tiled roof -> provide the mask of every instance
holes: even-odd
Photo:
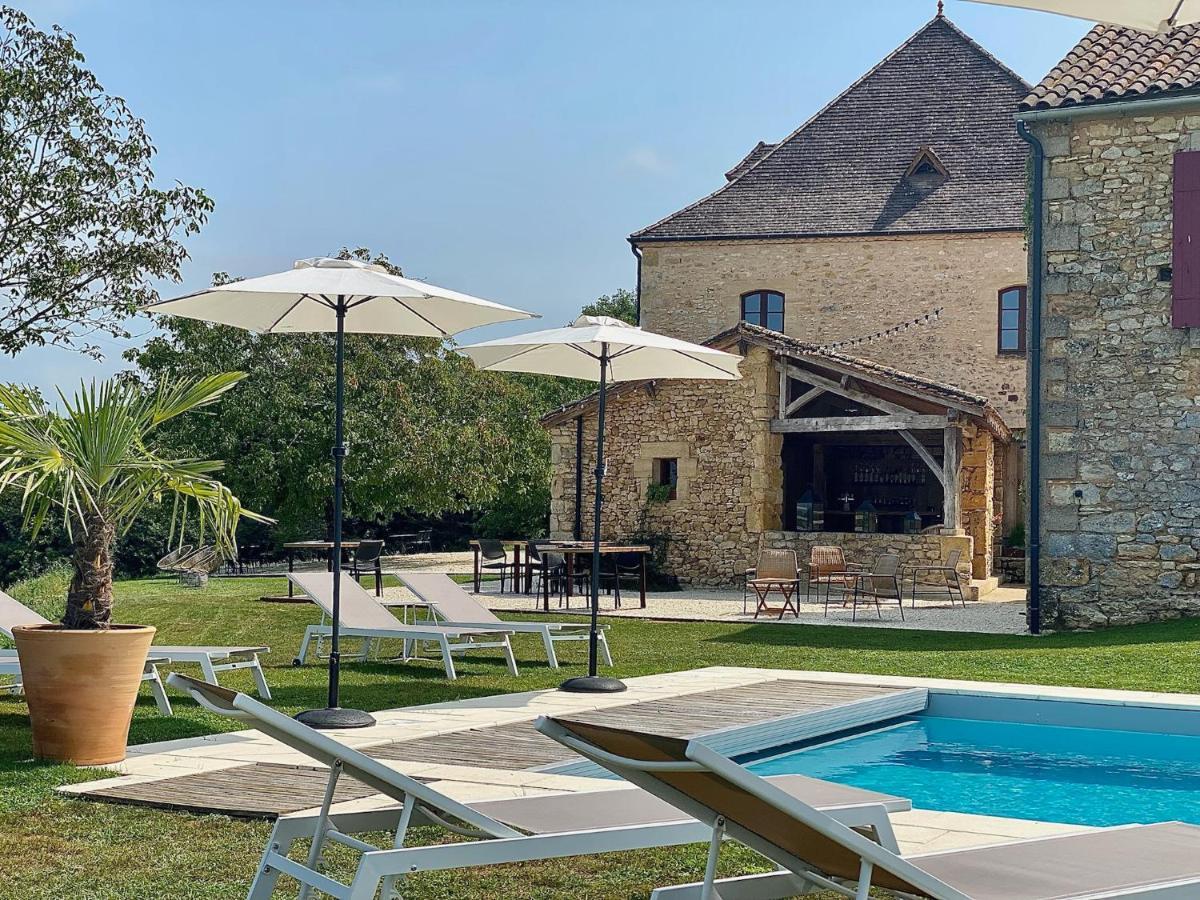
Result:
[[[969,392],[955,386],[933,380],[808,342],[759,326],[741,322],[705,341],[705,345],[726,349],[744,341],[766,347],[781,355],[812,362],[819,366],[822,362],[851,371],[864,382],[911,390],[931,401],[953,407],[984,421],[993,434],[1006,441],[1011,439],[1011,432],[986,397]],[[557,424],[575,417],[597,402],[598,394],[592,393],[546,414],[540,421],[545,426]],[[608,397],[636,388],[646,382],[619,382],[608,389]]]
[[[743,159],[724,175],[727,181],[732,181],[739,177],[778,146],[760,141]]]
[[[1119,100],[1144,99],[1164,94],[1200,91],[1200,25],[1182,26],[1164,34],[1155,34],[1107,25],[1096,25],[1075,47],[1032,91],[1021,103],[1022,110],[1048,109]]]
[[[631,236],[634,241],[905,233],[1022,229],[1027,149],[1016,133],[1012,116],[1029,86],[943,17],[938,16],[791,135],[776,145],[760,145],[731,171],[732,180],[718,191]],[[947,179],[905,178],[905,172],[922,146],[930,148],[946,166]]]

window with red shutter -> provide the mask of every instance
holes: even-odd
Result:
[[[1172,309],[1172,326],[1176,328],[1200,327],[1200,151],[1184,151],[1175,153],[1173,184],[1173,267],[1171,275],[1173,292]]]

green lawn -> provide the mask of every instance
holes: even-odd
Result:
[[[743,665],[1168,691],[1200,691],[1200,619],[1087,634],[1031,638],[831,627],[619,621],[612,622],[611,640],[620,675],[632,676],[712,665]],[[96,777],[93,772],[30,761],[26,709],[20,698],[0,695],[0,860],[0,896],[6,900],[70,897],[74,900],[237,897],[243,894],[268,831],[266,824],[72,801],[55,795],[55,786]],[[279,592],[281,579],[218,580],[202,591],[184,589],[162,579],[118,584],[118,620],[157,625],[162,643],[271,645],[267,674],[279,708],[292,712],[323,703],[324,670],[315,664],[294,670],[290,663],[315,607],[252,602],[259,594]],[[653,887],[697,878],[703,867],[702,847],[493,868],[467,874],[421,876],[410,883],[406,898],[644,898]],[[523,675],[510,678],[499,657],[465,656],[457,683],[446,682],[437,663],[347,665],[343,673],[343,701],[371,710],[554,686],[564,676],[545,667],[537,641],[521,635],[515,643]],[[148,690],[143,690],[130,734],[133,743],[194,736],[232,728],[231,721],[201,712],[184,697],[175,698],[176,717],[158,717]],[[749,854],[732,849],[722,855],[727,872],[746,871],[756,865]],[[586,650],[582,644],[561,651],[566,672],[578,671]],[[226,676],[228,685],[250,689],[250,675],[239,671]]]

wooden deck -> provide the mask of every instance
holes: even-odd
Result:
[[[220,770],[194,773],[174,778],[98,789],[79,795],[85,799],[198,813],[225,814],[233,817],[274,819],[280,815],[309,808],[320,804],[329,772],[327,768],[264,763],[256,763]],[[336,802],[364,798],[378,792],[344,775],[339,781],[335,794]]]
[[[688,738],[744,726],[753,726],[808,712],[840,722],[839,711],[864,703],[871,709],[881,709],[916,692],[887,686],[777,680],[633,703],[565,716],[576,721],[641,729],[675,737]],[[327,773],[326,769],[261,763],[79,793],[81,798],[246,817],[272,817],[319,805]],[[511,770],[539,769],[580,759],[571,751],[534,730],[532,720],[485,728],[472,729],[366,747],[363,752],[380,759]],[[361,798],[375,792],[343,776],[337,794],[338,801]],[[908,697],[907,713],[917,708]]]

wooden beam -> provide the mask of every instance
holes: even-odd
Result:
[[[827,392],[823,387],[814,387],[795,400],[788,404],[781,418],[786,418],[806,406],[818,397]]]
[[[961,429],[957,424],[947,424],[944,430],[943,482],[944,504],[944,528],[957,530],[960,526],[961,512],[960,477]]]
[[[945,488],[945,476],[941,466],[929,452],[925,446],[908,431],[902,429],[898,433],[912,448],[932,472],[939,482]]]
[[[809,433],[832,432],[886,431],[933,429],[940,429],[946,427],[946,420],[943,416],[920,415],[882,415],[880,416],[858,416],[773,419],[770,425],[770,431],[776,433]]]
[[[899,382],[886,381],[884,385],[890,390],[908,395],[922,400],[962,411],[975,416],[983,415],[983,409],[979,406],[943,396],[933,394]],[[812,363],[839,373],[861,378],[866,377],[862,372],[825,356],[812,358]]]
[[[886,413],[899,414],[910,414],[912,410],[849,386],[849,377],[845,375],[840,382],[832,380],[792,365],[788,365],[786,371],[790,377],[822,388],[845,398],[859,402]]]

